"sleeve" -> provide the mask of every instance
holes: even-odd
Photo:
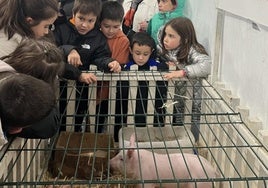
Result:
[[[133,0],[131,4],[131,8],[135,10],[136,10],[138,6],[143,0]]]
[[[108,64],[114,60],[115,59],[111,58],[111,53],[108,45],[106,40],[105,39],[103,40],[99,40],[100,44],[99,45],[96,49],[94,54],[94,58],[93,62],[97,67],[100,71],[109,72],[109,69]]]
[[[129,59],[129,40],[127,38],[123,38],[123,40],[118,41],[118,45],[116,47],[118,48],[115,50],[113,50],[112,57],[113,58],[115,59],[122,65],[127,63]]]
[[[60,24],[62,25],[56,26],[55,27],[53,31],[54,39],[56,45],[62,50],[63,50],[65,58],[66,57],[67,57],[71,50],[75,49],[76,47],[72,45],[70,45],[64,44],[63,36],[67,36],[65,35],[67,34],[63,33],[65,31],[61,31],[67,28],[64,24]],[[66,30],[65,32],[67,32]]]
[[[189,60],[187,61],[191,62],[191,65],[184,66],[187,73],[187,76],[190,78],[202,77],[206,77],[210,74],[211,70],[211,64],[212,64],[211,60],[209,56],[205,54],[202,54],[192,49],[190,50],[193,52],[190,52]]]
[[[70,64],[66,63],[65,62],[64,72],[63,70],[63,75],[61,75],[63,78],[68,79],[74,80],[78,80],[82,72],[77,68]]]

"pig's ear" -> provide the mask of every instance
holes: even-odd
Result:
[[[130,146],[134,147],[135,145],[135,133],[133,133],[130,138]]]

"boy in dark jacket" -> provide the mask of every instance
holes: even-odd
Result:
[[[97,19],[101,12],[102,2],[99,0],[76,0],[74,4],[73,11],[73,17],[67,21],[61,24],[55,26],[54,34],[56,43],[59,47],[63,49],[64,53],[66,56],[66,63],[72,64],[80,69],[85,71],[89,69],[89,65],[92,64],[96,65],[99,70],[107,72],[121,72],[121,67],[119,63],[111,58],[111,54],[105,37],[96,25]],[[76,105],[77,112],[77,116],[75,120],[75,131],[80,131],[82,121],[86,112],[88,108],[88,89],[85,85],[80,82],[77,82]]]
[[[138,65],[138,71],[148,71],[157,66],[157,70],[161,70],[165,68],[165,64],[160,63],[155,60],[155,53],[156,45],[152,37],[150,37],[147,33],[143,32],[138,32],[134,34],[130,44],[130,48],[131,60],[124,66],[124,70],[129,71],[133,65]],[[138,86],[136,100],[135,115],[134,120],[135,118],[135,127],[144,127],[147,125],[146,120],[147,115],[148,95],[148,87],[149,81],[139,81]],[[129,85],[128,81],[121,81],[117,93],[117,98],[119,102],[117,102],[116,111],[118,115],[116,118],[116,122],[120,124],[122,122],[126,123],[126,117],[121,117],[120,114],[127,114],[127,108],[128,101],[127,101],[129,90]],[[164,111],[160,108],[164,101],[162,94],[166,92],[166,88],[162,81],[156,81],[156,90],[155,101],[155,109],[154,126],[163,126],[164,121],[163,116]]]

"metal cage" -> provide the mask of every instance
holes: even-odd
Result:
[[[34,140],[17,138],[2,149],[0,155],[0,187],[6,187],[134,187],[138,185],[145,187],[153,183],[158,187],[164,187],[163,183],[174,183],[178,187],[182,187],[182,183],[193,182],[195,186],[197,182],[212,182],[211,187],[264,188],[268,187],[268,150],[264,143],[267,138],[262,132],[249,128],[241,118],[241,113],[234,111],[233,108],[238,105],[238,99],[234,98],[230,100],[223,96],[206,80],[182,79],[167,81],[162,79],[164,72],[152,71],[130,71],[117,74],[104,73],[97,71],[93,71],[97,76],[99,81],[109,81],[100,87],[103,82],[92,84],[87,87],[83,86],[79,90],[74,80],[60,86],[66,88],[67,94],[65,99],[59,98],[59,101],[64,101],[68,104],[62,110],[62,122],[61,126],[66,128],[53,138],[46,140]],[[129,137],[133,132],[136,136],[137,151],[144,149],[154,153],[160,153],[167,156],[173,153],[190,153],[205,157],[219,173],[218,177],[195,178],[179,179],[174,176],[167,179],[129,179],[125,173],[119,175],[111,173],[110,160],[121,150],[127,150],[129,146]],[[80,131],[75,131],[75,119],[78,115],[75,103],[77,93],[84,89],[88,90],[87,111],[81,118]],[[138,85],[145,82],[147,95],[146,104],[142,103],[137,108],[143,108],[146,126],[138,127],[136,118],[137,95],[140,91]],[[98,101],[96,97],[98,88],[102,91],[104,87],[109,87],[109,95],[105,113],[101,114],[96,107]],[[178,98],[183,99],[184,104],[183,119],[183,125],[174,126],[174,111]],[[125,87],[128,89],[126,102],[118,107],[127,109],[122,113],[117,113],[116,108],[118,101],[119,88],[124,81],[128,83]],[[181,96],[176,96],[175,90],[179,82],[184,83],[185,93]],[[104,119],[102,133],[95,133],[98,120],[102,115]],[[114,141],[115,125],[119,125],[118,136],[118,141]],[[200,102],[198,110],[193,111],[193,106],[196,101]],[[195,97],[194,92],[197,87],[201,91],[201,95]],[[197,132],[192,133],[196,125],[198,127]],[[171,164],[168,160],[166,165]],[[65,90],[61,87],[60,91]],[[119,117],[119,121],[115,120]]]

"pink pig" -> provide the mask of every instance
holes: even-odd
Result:
[[[125,170],[127,178],[135,179],[152,180],[177,179],[181,180],[186,179],[202,179],[213,178],[217,177],[217,172],[209,162],[203,157],[192,154],[185,153],[183,154],[179,153],[173,154],[161,154],[153,153],[149,151],[142,149],[137,150],[135,146],[135,136],[133,133],[130,139],[130,145],[129,149],[125,151],[125,155],[123,155],[123,151],[120,151],[115,157],[110,160],[110,165],[112,170],[116,170],[123,174],[124,174]],[[168,188],[177,188],[179,185],[179,188],[212,188],[212,182],[197,182],[196,184],[193,182],[185,182],[183,183],[162,183],[161,187]],[[161,185],[158,183],[144,183],[144,186],[138,185],[135,187],[153,188],[158,187]]]

